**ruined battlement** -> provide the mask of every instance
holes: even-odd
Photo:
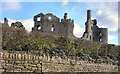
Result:
[[[67,20],[61,19],[61,23],[65,23],[63,22],[67,23],[70,23],[74,24],[74,20],[68,19]],[[68,24],[68,25],[69,25],[70,24]]]

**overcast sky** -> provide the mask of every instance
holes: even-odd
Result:
[[[114,44],[118,45],[118,0],[101,0],[100,2],[97,0],[78,0],[74,1],[70,0],[62,0],[64,1],[57,0],[57,2],[53,0],[51,2],[47,0],[28,0],[10,0],[13,2],[9,2],[9,0],[4,0],[4,2],[1,2],[0,5],[3,5],[1,6],[0,7],[0,12],[2,12],[2,14],[0,14],[3,17],[1,18],[0,16],[0,22],[3,22],[3,18],[6,17],[8,18],[9,24],[9,25],[13,22],[17,21],[21,21],[25,27],[27,29],[25,30],[31,31],[31,29],[34,25],[33,19],[34,15],[41,13],[41,12],[45,14],[48,13],[52,13],[61,19],[63,18],[65,12],[66,13],[67,11],[68,15],[68,18],[74,19],[74,32],[73,32],[76,37],[81,37],[83,34],[85,30],[85,24],[87,17],[87,11],[89,8],[92,12],[92,19],[97,19],[98,24],[97,24],[99,27],[108,28],[108,36],[109,42],[110,44]]]

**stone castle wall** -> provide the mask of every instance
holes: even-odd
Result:
[[[74,20],[68,19],[67,18],[67,13],[64,14],[64,19],[61,19],[61,22],[60,19],[60,18],[57,17],[51,13],[49,13],[45,14],[41,13],[34,16],[34,28],[33,26],[32,30],[36,30],[42,32],[49,33],[61,36],[72,37],[74,37],[73,32],[74,24]]]
[[[85,24],[86,28],[84,33],[82,37],[84,39],[89,40],[98,41],[104,43],[108,43],[108,29],[106,28],[99,28],[97,25],[97,20],[96,19],[92,20],[91,17],[91,10],[88,10],[87,13],[87,20]]]
[[[31,54],[19,53],[13,53],[15,54],[11,53],[5,52],[0,52],[1,59],[1,63],[0,68],[2,73],[3,71],[6,72],[41,72],[41,66],[42,68],[42,72],[62,72],[60,71],[65,72],[84,72],[82,71],[87,72],[116,72],[118,71],[118,67],[115,65],[108,64],[104,63],[98,64],[100,63],[95,63],[91,61],[84,61],[79,59],[79,57],[75,58],[75,57],[57,56],[51,56],[53,57],[42,55],[44,56],[39,56]],[[42,67],[41,65],[42,62]]]

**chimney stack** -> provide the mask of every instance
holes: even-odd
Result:
[[[90,20],[91,20],[91,10],[87,10],[87,21]]]

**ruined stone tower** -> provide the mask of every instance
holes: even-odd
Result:
[[[9,26],[8,23],[8,19],[6,18],[4,18],[4,23],[2,23],[2,26],[4,26],[8,27]]]
[[[34,28],[33,26],[32,31],[35,30],[42,32],[55,34],[56,35],[70,37],[74,37],[73,32],[74,24],[74,20],[68,19],[67,18],[67,13],[64,14],[64,18],[63,20],[62,18],[60,23],[60,19],[54,15],[50,13],[45,14],[45,15],[42,13],[39,14],[34,16]]]
[[[85,31],[82,37],[83,39],[90,40],[99,41],[104,43],[108,43],[108,32],[107,28],[99,28],[97,25],[97,20],[96,19],[92,20],[91,17],[91,10],[88,10],[87,13],[87,20],[85,24],[86,28],[85,27]]]

